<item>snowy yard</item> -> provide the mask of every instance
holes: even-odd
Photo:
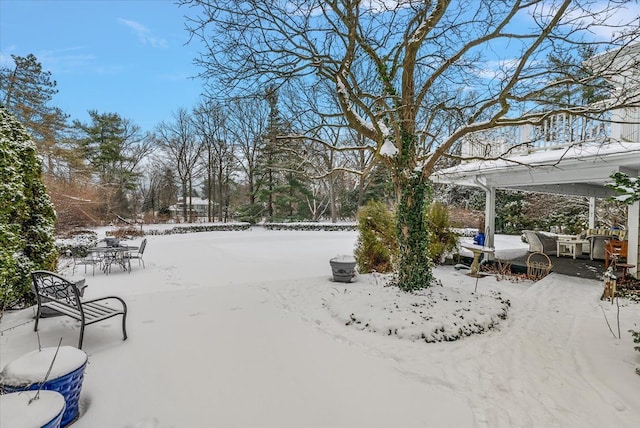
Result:
[[[148,237],[145,269],[134,264],[131,274],[115,269],[111,275],[88,273],[86,298],[115,295],[125,298],[129,307],[127,342],[121,340],[120,318],[87,327],[83,346],[89,357],[81,398],[81,416],[72,428],[105,427],[165,428],[176,427],[635,427],[640,426],[640,377],[633,373],[640,360],[627,329],[640,329],[640,305],[620,301],[621,340],[612,336],[604,316],[617,334],[616,305],[600,301],[602,283],[554,274],[536,283],[499,281],[491,276],[477,280],[448,266],[436,268],[435,275],[443,285],[409,296],[385,286],[384,276],[359,274],[352,284],[331,282],[330,257],[352,253],[357,232],[317,232],[269,231],[257,228],[248,231],[199,233]],[[38,347],[30,309],[4,317],[0,342],[0,367]],[[42,346],[77,345],[78,327],[70,318],[44,318],[39,325]],[[521,250],[516,240],[511,249]],[[484,334],[465,335],[487,329]],[[445,340],[465,336],[451,343]]]

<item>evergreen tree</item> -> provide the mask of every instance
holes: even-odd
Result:
[[[291,134],[291,126],[283,119],[278,107],[278,93],[275,87],[269,86],[264,93],[270,109],[264,144],[259,162],[258,169],[260,175],[258,199],[266,204],[266,217],[271,220],[278,219],[300,219],[304,214],[299,210],[306,208],[302,202],[311,194],[301,165],[300,154],[302,150],[301,143],[295,139],[283,139],[278,137]]]
[[[89,110],[91,121],[88,125],[75,120],[74,127],[79,131],[78,148],[83,158],[87,160],[90,172],[94,175],[100,187],[103,214],[129,215],[133,212],[128,199],[128,194],[135,189],[136,181],[140,175],[137,168],[142,160],[150,151],[150,147],[141,134],[139,127],[126,119],[121,118],[117,113],[107,113],[101,114],[94,110]]]
[[[27,130],[38,147],[39,151],[46,161],[45,165],[47,172],[54,173],[55,159],[68,157],[70,153],[62,148],[59,144],[61,137],[67,130],[67,116],[58,108],[49,105],[53,96],[57,93],[56,82],[51,79],[51,72],[43,71],[42,66],[34,55],[30,54],[25,57],[11,55],[14,62],[14,68],[5,67],[0,70],[0,100],[5,107]]]
[[[268,87],[265,92],[265,98],[269,105],[269,115],[266,133],[264,138],[265,142],[259,162],[259,169],[261,178],[260,185],[259,199],[266,203],[266,214],[269,220],[273,220],[275,212],[274,195],[277,191],[278,179],[277,169],[279,152],[278,145],[277,136],[284,134],[283,123],[278,108],[278,96],[276,88],[272,87]]]
[[[0,105],[0,316],[5,308],[21,307],[33,303],[34,299],[31,289],[30,271],[38,269],[54,270],[57,258],[54,241],[55,212],[41,178],[42,165],[37,155],[36,146],[31,140],[25,128]]]

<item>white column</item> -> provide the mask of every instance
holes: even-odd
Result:
[[[628,258],[627,256],[628,263],[636,265],[635,267],[629,270],[629,272],[636,276],[638,271],[638,266],[640,262],[639,251],[639,239],[640,229],[639,225],[640,221],[640,202],[636,202],[628,207],[627,235],[628,237]]]
[[[588,219],[589,223],[588,229],[594,229],[596,226],[595,222],[596,214],[596,201],[595,197],[589,197],[589,215]]]
[[[485,246],[493,248],[495,247],[494,243],[495,225],[495,197],[496,193],[495,188],[491,187],[486,187],[485,190],[486,195],[485,212]],[[493,254],[486,254],[487,260],[493,260],[494,256]]]

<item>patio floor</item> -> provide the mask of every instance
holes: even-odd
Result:
[[[600,281],[605,270],[604,264],[604,260],[590,260],[588,254],[584,254],[574,259],[569,256],[563,256],[549,255],[552,266],[551,271],[557,273],[570,276],[596,280]],[[503,262],[508,262],[511,266],[512,273],[527,273],[527,259],[531,253],[528,252],[528,244],[523,243],[519,236],[507,235],[496,235],[495,240],[495,259]],[[471,252],[463,249],[460,252],[461,258],[460,262],[469,266],[472,261]],[[462,238],[461,243],[472,243],[471,238]],[[532,259],[532,261],[547,261],[539,258]]]
[[[554,254],[549,256],[552,265],[551,272],[553,272],[565,275],[590,279],[601,280],[602,276],[605,271],[604,260],[590,260],[589,255],[584,255],[575,259],[571,257],[565,256],[556,257]],[[512,266],[512,271],[526,272],[527,268],[527,259],[529,255],[525,255],[507,260]],[[539,261],[541,259],[535,259]]]

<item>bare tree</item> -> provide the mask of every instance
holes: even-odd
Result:
[[[213,218],[213,205],[214,195],[218,205],[218,221],[224,221],[228,212],[229,194],[229,184],[231,180],[231,175],[235,168],[232,144],[229,140],[227,121],[228,113],[222,105],[206,102],[198,105],[195,109],[193,115],[196,131],[203,144],[204,167],[206,178],[205,186],[208,193],[208,218],[211,222]]]
[[[143,212],[147,213],[155,219],[157,214],[159,221],[167,221],[170,214],[169,207],[177,203],[178,197],[178,190],[177,181],[174,168],[169,165],[166,157],[160,156],[152,156],[147,165],[147,178],[148,182],[145,184],[144,193]]]
[[[183,205],[183,221],[192,223],[192,207],[193,185],[198,172],[197,166],[203,147],[202,141],[198,140],[192,118],[185,109],[179,108],[174,114],[174,120],[170,122],[162,122],[156,127],[154,139],[166,156],[167,167],[174,167],[180,182]]]
[[[399,245],[398,285],[405,290],[426,287],[432,282],[432,268],[427,254],[428,236],[423,220],[429,178],[440,161],[455,153],[456,142],[479,131],[521,124],[538,124],[551,114],[561,112],[594,118],[613,108],[639,104],[638,81],[616,81],[619,86],[606,102],[583,106],[558,105],[557,89],[569,82],[576,87],[593,88],[620,75],[637,76],[638,60],[614,61],[603,57],[588,74],[556,69],[546,60],[550,54],[559,57],[588,43],[606,49],[625,47],[638,40],[637,16],[624,12],[626,2],[612,1],[602,4],[587,0],[479,0],[474,2],[445,0],[273,0],[182,0],[181,4],[192,7],[188,25],[192,35],[204,42],[204,52],[195,60],[203,67],[202,76],[221,93],[251,91],[264,82],[283,85],[296,78],[311,86],[320,80],[331,84],[340,103],[340,111],[352,129],[376,144],[367,148],[390,170],[396,190],[397,229]],[[452,117],[461,124],[450,133],[441,124],[450,122]],[[611,36],[594,38],[608,29]],[[626,87],[634,82],[636,90]]]
[[[299,85],[290,85],[283,98],[285,107],[290,114],[291,122],[299,128],[302,150],[291,150],[298,159],[302,170],[308,180],[309,195],[305,197],[313,219],[318,220],[328,208],[332,222],[336,222],[338,217],[338,202],[341,198],[339,185],[348,181],[347,174],[352,179],[356,176],[367,175],[367,169],[358,168],[352,165],[348,155],[352,153],[343,151],[337,148],[353,146],[352,135],[342,115],[332,115],[326,113],[328,106],[337,107],[337,101],[327,86],[320,84],[308,89]],[[291,139],[291,135],[282,137],[283,140]]]
[[[256,196],[260,189],[261,181],[258,176],[258,166],[259,158],[263,148],[269,114],[269,106],[263,97],[254,96],[229,101],[229,110],[228,125],[233,141],[235,155],[246,182],[248,205],[249,211],[258,212]]]

